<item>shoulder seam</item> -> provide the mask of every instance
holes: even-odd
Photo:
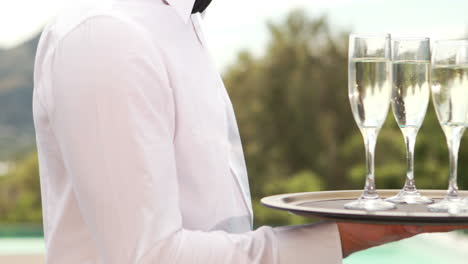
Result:
[[[144,34],[142,34],[144,30],[129,19],[126,19],[117,15],[111,14],[100,13],[96,13],[85,18],[71,27],[63,36],[60,36],[60,38],[56,40],[58,45],[71,34],[78,29],[78,28],[91,20],[99,18],[112,18],[118,20],[123,23],[131,26],[132,27],[144,38]]]

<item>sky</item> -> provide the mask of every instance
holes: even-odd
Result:
[[[468,34],[468,1],[464,0],[213,0],[208,10],[205,18],[204,27],[211,51],[219,67],[223,68],[234,60],[235,56],[239,50],[248,49],[260,56],[268,39],[266,21],[279,21],[284,18],[287,13],[294,9],[301,9],[306,11],[310,16],[315,17],[326,14],[334,30],[338,31],[347,30],[357,33],[390,33],[394,36],[425,36],[433,39],[460,38]],[[74,0],[0,0],[0,47],[8,48],[19,44],[38,32],[61,9],[68,5]]]

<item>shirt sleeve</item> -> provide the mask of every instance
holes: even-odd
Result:
[[[173,143],[175,131],[175,102],[160,51],[137,26],[125,21],[107,16],[88,18],[60,41],[53,58],[53,79],[48,100],[48,112],[53,132],[59,144],[62,158],[83,218],[94,237],[97,249],[105,264],[244,264],[263,263],[268,264],[305,263],[334,264],[341,263],[341,248],[336,224],[323,224],[307,226],[275,228],[265,227],[244,234],[231,234],[220,231],[207,232],[187,230],[182,226]]]

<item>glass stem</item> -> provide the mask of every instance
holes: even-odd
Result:
[[[366,178],[365,189],[363,194],[361,198],[366,199],[376,199],[379,197],[376,191],[375,178],[374,160],[376,143],[377,138],[380,128],[360,128],[364,139],[366,152]]]
[[[406,128],[401,128],[405,140],[407,156],[407,168],[405,185],[403,190],[406,192],[410,192],[412,193],[417,192],[414,175],[414,153],[416,137],[418,132],[419,128],[415,127],[404,127]]]
[[[450,165],[449,174],[449,186],[447,195],[447,199],[452,200],[458,200],[459,198],[457,178],[458,158],[460,143],[462,135],[466,129],[463,127],[453,127],[447,129],[446,134],[449,152],[449,167]]]

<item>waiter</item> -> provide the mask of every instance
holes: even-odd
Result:
[[[41,180],[44,225],[48,264],[249,264],[253,263],[278,264],[337,264],[348,254],[375,245],[407,237],[425,231],[442,231],[450,229],[426,230],[416,227],[359,225],[326,223],[296,227],[262,227],[252,232],[253,215],[245,163],[233,109],[224,85],[209,55],[202,29],[200,13],[208,6],[210,0],[97,0],[90,6],[76,7],[59,15],[43,32],[36,57],[33,107]]]

